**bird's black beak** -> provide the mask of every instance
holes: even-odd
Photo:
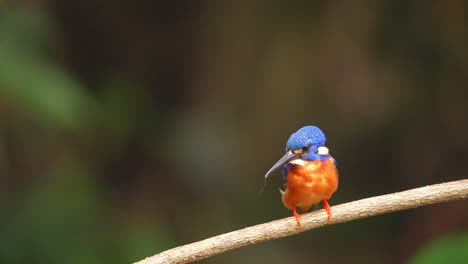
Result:
[[[271,173],[272,175],[272,172],[281,167],[285,164],[294,159],[299,158],[299,155],[296,154],[291,151],[287,151],[285,155],[273,165],[273,166],[265,175],[265,180]]]

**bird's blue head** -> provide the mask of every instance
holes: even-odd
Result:
[[[318,159],[324,160],[329,157],[328,150],[325,146],[326,138],[324,133],[318,127],[314,126],[305,126],[297,131],[291,135],[286,144],[286,153],[267,173],[264,177],[267,177],[275,170],[294,160],[304,160],[309,161],[320,160]]]
[[[325,145],[326,139],[325,135],[318,127],[314,126],[305,126],[296,132],[291,135],[287,142],[286,147],[286,151],[293,151],[300,149],[310,148],[309,153],[314,152],[318,149],[317,148]]]

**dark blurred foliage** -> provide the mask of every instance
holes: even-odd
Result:
[[[0,195],[0,263],[128,263],[172,247],[244,227],[292,215],[281,204],[278,188],[282,186],[280,172],[269,181],[263,193],[259,194],[264,174],[282,154],[288,135],[303,125],[316,124],[325,131],[332,154],[337,159],[341,176],[339,189],[329,203],[335,204],[435,183],[466,178],[468,170],[468,4],[463,1],[212,1],[114,1],[2,0],[0,4]],[[237,250],[203,261],[207,263],[403,263],[453,263],[466,258],[468,206],[466,201],[458,201],[329,227],[280,240]]]

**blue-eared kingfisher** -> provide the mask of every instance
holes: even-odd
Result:
[[[286,144],[286,154],[265,174],[265,179],[274,171],[282,167],[283,179],[285,182],[285,191],[280,190],[282,197],[282,201],[285,207],[292,210],[299,226],[302,226],[301,217],[297,212],[297,207],[306,213],[309,209],[314,205],[322,201],[325,209],[328,215],[328,222],[332,220],[332,215],[330,207],[327,201],[331,197],[338,187],[338,174],[336,166],[336,162],[325,145],[326,138],[322,130],[315,126],[306,126],[291,135]]]

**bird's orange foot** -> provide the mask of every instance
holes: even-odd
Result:
[[[303,227],[303,225],[301,221],[301,216],[298,212],[297,214],[296,206],[293,206],[293,212],[294,216],[296,219],[299,227]]]
[[[331,209],[327,201],[328,200],[323,200],[324,209],[325,209],[328,215],[328,223],[330,223],[332,219],[332,216]]]

